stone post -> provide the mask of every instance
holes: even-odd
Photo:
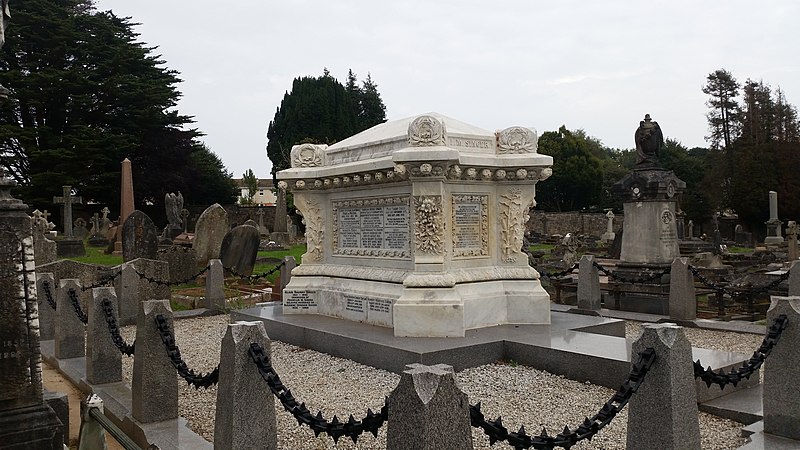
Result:
[[[61,279],[57,297],[57,304],[54,337],[54,354],[56,358],[61,359],[75,358],[85,356],[85,326],[80,320],[70,300],[69,290],[74,289],[77,295],[80,295],[80,285],[78,279]]]
[[[688,233],[687,239],[690,240],[694,238],[694,227],[693,220],[689,220],[688,223],[687,227],[688,227]]]
[[[285,264],[280,270],[279,287],[279,293],[282,294],[284,288],[287,286],[291,279],[291,271],[297,266],[295,258],[292,256],[285,256],[283,260]]]
[[[131,161],[126,157],[121,164],[121,193],[120,216],[117,231],[114,254],[122,254],[122,232],[123,226],[127,218],[135,210],[134,201],[134,196]]]
[[[54,304],[56,301],[57,291],[53,273],[39,273],[36,280],[39,320],[40,340],[50,340],[54,339],[54,332],[56,312],[49,303],[47,293],[49,293]]]
[[[140,278],[136,271],[133,263],[127,262],[122,264],[121,269],[121,273],[116,284],[117,286],[116,294],[118,301],[118,306],[119,317],[118,322],[121,326],[134,324],[138,315],[139,303]]]
[[[643,449],[701,449],[698,415],[697,398],[692,365],[692,348],[681,327],[673,324],[644,324],[644,334],[632,345],[632,358],[638,358],[638,353],[647,348],[655,349],[656,359],[637,393],[633,394],[628,406],[628,431],[626,448],[630,450]]]
[[[224,288],[224,268],[220,259],[213,259],[209,261],[209,268],[205,284],[206,295],[205,300],[205,308],[211,311],[224,311],[226,307]]]
[[[173,316],[168,300],[150,300],[143,302],[140,306],[137,322],[136,345],[131,389],[132,397],[132,416],[141,423],[149,423],[178,418],[178,383],[175,369],[170,361],[154,320],[159,313],[166,318],[171,330],[173,330]]]
[[[679,321],[694,321],[697,317],[696,313],[697,307],[693,274],[689,270],[689,258],[681,257],[676,259],[672,262],[670,276],[669,303],[669,312],[670,318]]]
[[[789,284],[789,288],[788,292],[789,296],[800,296],[800,261],[795,261],[790,268]]]
[[[579,274],[577,294],[577,303],[578,309],[582,310],[598,312],[601,308],[601,294],[599,282],[599,270],[593,265],[594,257],[591,255],[585,255],[581,257],[579,264]]]
[[[102,412],[104,408],[102,399],[98,395],[92,394],[80,403],[81,422],[79,437],[79,450],[90,449],[107,449],[105,430],[100,423],[95,420],[90,414],[90,408],[97,408]]]
[[[797,367],[800,367],[800,296],[784,297],[773,296],[771,305],[767,313],[767,324],[769,325],[781,314],[785,314],[788,319],[788,324],[764,365],[763,402],[764,432],[800,441],[800,383],[796,382]]]
[[[798,227],[796,221],[789,221],[787,224],[787,229],[786,233],[788,245],[788,257],[789,261],[794,261],[798,259]]]
[[[785,241],[782,236],[781,227],[782,223],[778,217],[777,191],[769,191],[769,199],[770,219],[766,222],[768,235],[765,239],[765,244],[779,244]]]
[[[214,445],[215,449],[277,449],[277,429],[275,412],[274,397],[266,383],[260,375],[254,363],[248,354],[250,343],[258,343],[269,357],[270,353],[270,341],[266,333],[263,322],[240,322],[229,324],[221,345],[220,358],[220,370],[216,406]]]
[[[93,298],[88,313],[86,353],[86,377],[88,382],[92,384],[102,384],[122,381],[121,352],[113,343],[102,304],[103,299],[110,299],[112,306],[116,304],[116,296],[112,287],[101,287],[92,289]]]
[[[407,366],[397,387],[389,396],[387,442],[387,450],[468,450],[473,448],[467,395],[458,388],[451,366],[442,364],[427,366],[415,363]]]

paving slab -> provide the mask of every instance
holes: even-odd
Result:
[[[759,421],[763,419],[762,385],[760,384],[746,389],[742,389],[700,404],[699,408],[701,411],[749,425]]]
[[[742,432],[743,436],[749,439],[749,442],[739,448],[739,450],[795,450],[800,449],[800,441],[790,439],[765,433],[763,430],[763,421],[758,421],[744,428]]]

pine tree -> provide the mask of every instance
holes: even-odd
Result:
[[[724,69],[720,69],[708,75],[707,82],[702,91],[711,97],[706,104],[712,109],[707,114],[711,134],[706,138],[711,144],[712,148],[719,148],[721,143],[729,153],[733,140],[737,137],[738,112],[739,108],[736,98],[740,86],[731,73]]]

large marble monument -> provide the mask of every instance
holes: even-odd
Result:
[[[288,314],[321,314],[393,328],[395,336],[464,336],[465,330],[502,324],[538,324],[550,322],[549,297],[521,250],[528,210],[535,205],[535,184],[551,175],[552,157],[537,153],[537,133],[529,128],[513,127],[493,133],[435,113],[431,113],[378,125],[332,146],[305,144],[292,147],[291,168],[278,172],[279,188],[293,190],[295,204],[305,218],[307,251],[283,293],[283,311]]]

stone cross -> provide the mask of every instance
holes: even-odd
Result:
[[[190,213],[189,213],[188,209],[183,208],[180,212],[180,216],[182,221],[183,227],[183,231],[184,233],[188,233],[188,218]]]
[[[612,211],[608,211],[606,215],[608,219],[607,226],[607,233],[613,233],[613,220],[615,216],[613,212]]]
[[[94,213],[91,219],[92,227],[92,236],[95,236],[99,234],[100,230],[100,220],[99,215],[98,213]]]
[[[110,212],[109,208],[108,207],[104,207],[101,211],[102,215],[102,219],[104,223],[105,221],[106,219],[107,221],[107,216]]]
[[[71,190],[71,186],[63,186],[63,197],[53,197],[53,203],[59,204],[63,204],[63,216],[64,234],[66,238],[73,238],[72,222],[73,224],[72,215],[72,204],[82,204],[82,198],[79,196],[73,196]]]

